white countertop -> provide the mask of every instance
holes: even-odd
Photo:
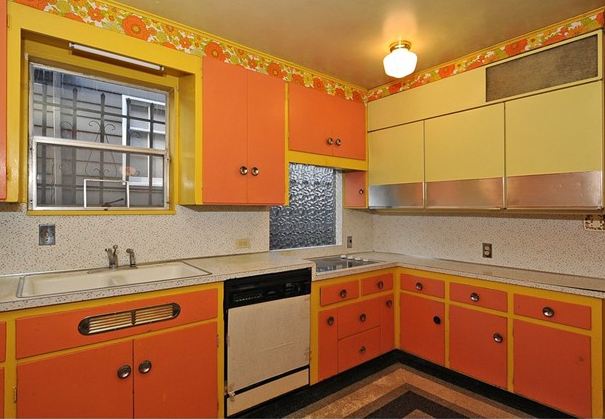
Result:
[[[124,295],[224,281],[230,279],[307,268],[312,268],[314,281],[393,267],[405,267],[524,286],[600,298],[605,298],[605,279],[576,276],[453,261],[409,256],[399,254],[370,252],[354,254],[360,257],[382,262],[364,266],[316,274],[314,263],[297,257],[285,256],[277,251],[251,254],[190,259],[184,262],[211,273],[208,275],[183,279],[150,282],[134,285],[72,292],[67,294],[22,298],[15,297],[20,275],[0,276],[0,311],[7,311]]]

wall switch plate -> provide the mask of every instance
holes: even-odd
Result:
[[[584,229],[591,231],[605,231],[605,215],[586,215],[584,219]]]
[[[39,224],[39,245],[42,246],[55,245],[55,224]]]
[[[347,236],[347,248],[351,248],[353,247],[352,236]]]
[[[237,239],[235,243],[236,249],[250,249],[251,247],[251,243],[249,238],[239,238],[241,239]]]
[[[482,257],[487,258],[492,258],[492,244],[490,243],[482,243]]]

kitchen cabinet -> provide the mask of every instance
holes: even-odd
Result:
[[[344,207],[349,208],[366,208],[366,172],[360,171],[355,171],[353,172],[347,172],[343,174],[344,188]]]
[[[289,119],[289,149],[295,151],[361,160],[366,160],[366,152],[365,105],[360,102],[348,100],[310,88],[291,83],[289,87],[288,115]]]
[[[318,380],[323,380],[337,374],[338,372],[338,336],[337,313],[336,309],[322,311],[318,315]]]
[[[393,295],[389,295],[379,299],[380,313],[381,336],[380,345],[380,352],[383,353],[389,352],[395,348],[395,304]]]
[[[423,200],[424,176],[424,122],[421,121],[368,133],[368,162],[369,206],[373,208],[422,208],[424,204]]]
[[[0,1],[0,22],[3,22],[0,26],[0,200],[5,200],[7,196],[7,113],[7,23],[7,1]]]
[[[507,325],[507,318],[505,317],[456,306],[450,306],[449,311],[449,364],[450,368],[490,384],[503,388],[507,388],[507,346],[508,342]]]
[[[202,162],[203,202],[209,204],[257,204],[261,205],[282,204],[285,198],[285,83],[277,78],[246,70],[241,67],[222,62],[213,58],[205,57],[203,61],[203,144]]]
[[[18,394],[17,417],[133,417],[137,418],[156,417],[217,417],[216,352],[216,323],[208,323],[157,335],[80,351],[22,364],[17,367]]]
[[[425,122],[425,156],[427,191],[427,208],[503,208],[504,146],[504,104],[493,105],[430,119]]]
[[[506,164],[507,208],[601,208],[603,195],[601,173],[603,169],[603,81],[597,81],[506,102]]]
[[[402,293],[400,296],[400,348],[405,351],[440,365],[445,365],[445,304],[441,301],[437,301],[418,296]]]

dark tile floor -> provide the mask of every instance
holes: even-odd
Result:
[[[569,418],[570,416],[558,411],[489,385],[399,351],[393,351],[374,360],[310,387],[294,391],[236,416],[244,418],[282,418],[298,410],[373,374],[395,363],[402,363],[430,375],[478,394],[527,413],[529,415],[540,418]]]

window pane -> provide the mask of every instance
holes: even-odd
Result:
[[[335,169],[297,164],[290,164],[290,206],[272,207],[270,213],[270,249],[282,249],[336,244],[336,173]]]
[[[130,195],[130,207],[164,207],[164,156],[150,156],[132,153],[117,152],[51,144],[37,143],[36,170],[37,207],[84,207],[84,196],[86,190],[86,207],[127,207],[127,189]],[[131,162],[136,162],[136,166],[140,167],[144,170],[132,169]]]

